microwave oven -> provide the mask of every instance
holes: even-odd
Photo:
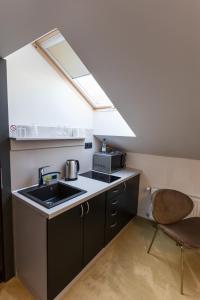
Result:
[[[99,152],[94,154],[93,157],[93,170],[99,172],[110,174],[115,172],[125,167],[126,154],[122,152],[118,151],[114,151],[109,153]]]

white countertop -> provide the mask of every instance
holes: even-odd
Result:
[[[121,178],[111,183],[107,183],[92,179],[81,176],[78,176],[78,179],[75,181],[68,181],[60,180],[60,182],[88,191],[83,194],[65,202],[54,207],[49,209],[44,207],[28,198],[18,193],[19,190],[11,192],[19,201],[22,201],[36,210],[46,218],[50,219],[78,205],[115,186],[141,173],[139,170],[129,169],[126,168],[112,174],[121,177]]]

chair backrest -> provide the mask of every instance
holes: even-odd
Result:
[[[164,224],[170,224],[175,223],[181,220],[191,213],[191,212],[193,208],[193,202],[190,197],[181,192],[175,190],[167,189],[161,189],[159,190],[154,192],[152,196],[153,206],[153,211],[152,213],[154,218],[157,223]]]

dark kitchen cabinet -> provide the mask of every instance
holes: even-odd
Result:
[[[6,60],[0,58],[0,281],[3,280],[4,281],[8,280],[14,276],[14,266],[13,243],[12,218],[12,208],[11,189],[10,166],[10,152],[9,131],[8,110],[7,87],[7,81]]]
[[[123,195],[122,200],[121,202],[120,200],[120,218],[121,228],[123,228],[133,217],[137,215],[138,202],[139,184],[139,175],[132,178],[130,179],[124,183],[125,186]]]
[[[117,234],[137,213],[138,192],[139,184],[139,176],[135,176],[127,181],[109,189],[105,192],[94,197],[89,200],[50,219],[47,219],[29,206],[14,198],[14,217],[15,239],[16,265],[17,275],[34,294],[36,299],[52,300],[71,282],[92,259],[104,248],[106,244],[114,238]],[[23,218],[23,225],[21,221]]]
[[[101,194],[76,207],[71,209],[48,221],[47,252],[47,256],[48,264],[47,262],[48,300],[52,299],[62,291],[66,286],[81,270],[104,246],[105,213],[105,194]]]
[[[104,243],[105,235],[104,237],[105,227],[105,193],[104,193],[97,196],[84,204],[85,207],[84,212],[85,210],[84,223],[83,221],[84,227],[84,266],[104,247]]]
[[[83,252],[83,238],[82,225],[83,227],[82,206],[78,206],[71,209],[48,221],[47,230],[47,288],[48,300],[52,299],[57,296],[75,276],[80,272],[82,268]]]
[[[0,205],[0,278],[0,282],[3,281],[4,277],[4,269],[3,252],[3,229],[1,223],[2,225],[2,205]],[[0,185],[2,188],[2,181],[1,170],[0,173]],[[0,204],[2,203],[2,194],[0,189]],[[0,166],[0,171],[1,169],[1,164]]]
[[[132,178],[127,181],[120,184],[107,192],[106,224],[105,235],[105,242],[106,244],[114,238],[119,232],[137,213],[138,200],[139,182],[139,175]]]
[[[114,238],[120,230],[121,229],[120,214],[120,205],[124,198],[124,184],[121,184],[107,192],[106,206],[106,221],[105,236],[105,240],[106,244]]]

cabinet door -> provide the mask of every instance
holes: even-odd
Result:
[[[7,86],[6,61],[0,57],[0,158],[1,168],[0,173],[2,174],[1,178],[2,182],[0,189],[1,189],[1,200],[0,198],[1,214],[2,214],[0,222],[1,232],[1,243],[2,241],[0,252],[1,260],[3,264],[3,269],[1,270],[2,280],[6,281],[13,277],[15,273],[14,270],[13,240],[12,214],[11,184],[10,165],[10,151],[9,130],[8,109]]]
[[[85,214],[84,219],[84,266],[104,247],[105,231],[105,193],[104,193],[97,196],[84,204],[84,210]]]
[[[47,253],[47,260],[48,300],[53,299],[82,269],[83,251],[83,228],[82,207],[78,206],[67,211],[54,218],[49,220],[47,224],[47,246],[48,244]]]
[[[125,182],[124,181],[124,186],[123,197],[121,198],[120,205],[120,220],[121,228],[122,228],[136,215],[137,215],[138,200],[139,184],[139,175],[137,176],[132,178]]]

